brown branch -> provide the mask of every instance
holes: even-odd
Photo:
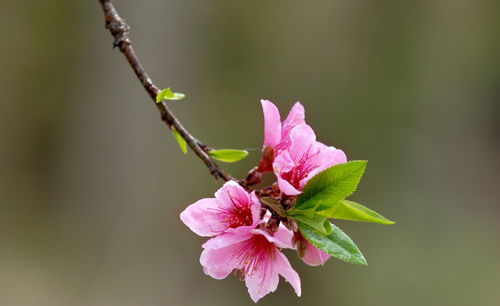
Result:
[[[119,15],[111,0],[99,0],[103,10],[105,18],[105,25],[115,39],[112,47],[118,47],[125,57],[143,86],[157,107],[161,114],[161,118],[171,130],[177,131],[185,140],[189,146],[195,153],[205,164],[216,179],[222,179],[226,181],[233,179],[230,175],[224,172],[211,158],[208,154],[210,148],[199,141],[189,133],[171,111],[165,102],[156,103],[156,97],[161,90],[152,82],[134,51],[129,35],[129,27]]]

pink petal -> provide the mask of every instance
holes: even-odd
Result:
[[[331,147],[326,147],[326,146],[322,149],[320,149],[319,153],[309,158],[307,162],[317,165],[314,170],[309,173],[306,178],[302,179],[300,183],[301,189],[307,182],[307,181],[319,173],[335,165],[347,162],[347,158],[345,154],[342,150]]]
[[[347,157],[343,151],[332,146],[324,148],[322,150],[321,148],[318,154],[311,158],[311,162],[319,165],[320,172],[332,166],[343,163],[347,162]]]
[[[281,140],[281,121],[279,111],[275,105],[271,102],[267,100],[261,100],[262,107],[264,116],[264,146],[270,146],[275,147]]]
[[[334,159],[335,159],[335,164],[347,163],[347,157],[344,151],[340,150],[341,149],[336,149],[335,156],[331,158]]]
[[[302,259],[305,263],[311,266],[315,266],[322,265],[331,257],[327,253],[315,247],[311,244],[307,242],[305,253]]]
[[[276,176],[280,176],[280,173],[284,173],[288,172],[294,168],[295,167],[295,163],[290,156],[289,152],[287,151],[282,151],[275,159],[273,165],[273,169],[276,175]]]
[[[260,267],[251,273],[245,276],[245,282],[249,293],[252,300],[256,303],[263,297],[269,293],[274,292],[277,288],[279,281],[279,274],[273,266],[271,259],[267,259]],[[279,253],[277,250],[273,250],[274,253]]]
[[[287,117],[283,122],[282,133],[282,139],[286,138],[289,135],[292,128],[300,124],[304,124],[305,122],[305,114],[304,107],[299,103],[301,102],[296,102],[290,111]]]
[[[248,239],[252,236],[252,227],[248,226],[241,226],[234,229],[228,229],[228,231],[222,234],[216,236],[212,238],[205,242],[202,246],[205,249],[214,249],[223,248],[233,244],[235,244]]]
[[[180,214],[180,218],[184,224],[185,224],[195,233],[200,236],[213,236],[225,230],[225,226],[221,222],[220,218],[216,211],[218,204],[216,200],[212,198],[206,198],[200,200],[189,206]]]
[[[298,274],[291,266],[288,260],[285,255],[278,251],[277,250],[276,256],[273,262],[274,267],[278,272],[281,275],[290,283],[299,297],[301,296],[301,285],[300,278]]]
[[[305,124],[301,124],[293,128],[290,133],[291,144],[288,150],[291,158],[293,160],[297,163],[297,162],[301,161],[304,156],[314,145],[316,141],[316,137],[311,127]]]
[[[302,192],[298,190],[294,187],[286,180],[280,177],[278,177],[277,180],[278,186],[281,191],[287,195],[297,195],[301,193]]]
[[[240,186],[237,182],[233,181],[228,181],[215,193],[215,197],[217,201],[220,208],[227,208],[231,209],[235,207],[235,205],[245,206],[249,206],[250,198],[248,194],[243,187]]]
[[[208,275],[216,279],[223,279],[233,271],[238,265],[236,254],[239,248],[240,248],[239,244],[233,244],[223,248],[215,249],[205,249],[201,254],[200,258],[200,262],[203,267],[204,272]]]
[[[292,241],[293,235],[293,233],[288,229],[281,224],[280,225],[277,231],[275,232],[273,237],[274,239],[274,244],[280,248],[285,248],[294,249]]]

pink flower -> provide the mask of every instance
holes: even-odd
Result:
[[[200,262],[204,268],[205,273],[216,279],[222,279],[226,277],[235,269],[240,270],[247,286],[250,296],[255,303],[269,293],[274,292],[277,288],[279,281],[279,275],[282,275],[292,286],[299,297],[301,293],[300,279],[297,273],[291,266],[285,255],[280,252],[278,248],[292,248],[292,233],[284,227],[279,227],[277,232],[272,236],[260,229],[242,228],[230,230],[226,234],[215,237],[206,242],[203,246],[204,250],[201,255]]]
[[[317,142],[315,134],[311,127],[305,123],[305,114],[303,106],[298,102],[293,106],[285,121],[281,123],[280,115],[278,109],[271,101],[261,100],[264,116],[265,125],[264,140],[264,153],[268,147],[273,147],[273,158],[267,157],[265,153],[261,164],[260,170],[267,170],[267,165],[272,163],[272,167],[277,179],[279,190],[288,195],[299,195],[303,187],[312,177],[330,167],[348,161],[343,151]],[[302,259],[305,263],[314,266],[323,264],[328,260],[329,255],[305,241],[304,255]]]
[[[343,151],[333,147],[329,147],[321,143],[316,141],[316,137],[311,127],[305,124],[299,124],[292,128],[289,134],[290,143],[286,149],[279,152],[275,157],[273,168],[278,180],[278,185],[281,191],[288,195],[299,195],[306,182],[320,172],[330,167],[347,161],[346,156]]]
[[[261,161],[261,171],[272,170],[267,168],[267,165],[272,163],[272,169],[278,178],[278,185],[282,192],[288,195],[297,195],[301,193],[301,189],[310,178],[322,171],[334,165],[346,162],[347,160],[344,152],[333,147],[329,147],[321,143],[316,141],[316,137],[311,127],[305,123],[305,112],[303,106],[298,102],[293,106],[287,117],[282,123],[278,109],[273,103],[267,100],[261,100],[264,116],[264,153],[267,147],[272,147],[274,152],[272,157],[263,156],[268,160]]]
[[[233,181],[227,181],[215,194],[215,198],[204,198],[187,207],[180,215],[181,220],[194,232],[200,236],[205,236],[209,237],[224,233],[228,230],[240,227],[253,228],[259,223],[260,217],[261,205],[254,192],[250,194],[246,191],[237,183]]]

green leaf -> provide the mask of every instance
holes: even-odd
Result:
[[[344,261],[356,264],[367,265],[367,262],[361,252],[351,239],[340,229],[332,224],[331,225],[332,230],[330,234],[326,236],[319,233],[305,224],[298,222],[298,226],[302,234],[311,244],[324,251],[330,255]]]
[[[395,222],[387,219],[381,215],[374,211],[369,209],[362,205],[351,201],[345,200],[340,200],[338,203],[330,207],[329,209],[318,212],[320,214],[326,217],[331,218],[348,220],[357,221],[370,222],[384,224],[394,224]]]
[[[331,207],[354,192],[365,170],[367,161],[351,161],[346,163],[336,165],[318,174],[308,181],[302,190],[302,194],[298,197],[295,205],[292,209],[292,214],[311,214],[311,212],[325,210]]]
[[[159,93],[156,98],[156,103],[159,103],[164,100],[181,100],[185,98],[187,96],[186,95],[182,93],[172,92],[170,88],[166,88]]]
[[[332,230],[330,222],[328,222],[327,217],[316,214],[314,214],[312,218],[302,215],[296,215],[292,217],[297,223],[301,223],[306,225],[320,233],[326,235],[330,234]]]
[[[174,130],[172,130],[172,133],[178,144],[180,148],[184,154],[187,154],[187,144],[185,139],[180,135],[178,131]]]
[[[219,160],[223,162],[231,163],[239,161],[243,159],[248,155],[248,151],[244,150],[226,149],[222,149],[220,150],[213,150],[207,153],[211,156],[211,157],[217,160]]]

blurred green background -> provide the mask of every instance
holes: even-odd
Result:
[[[500,187],[500,1],[491,0],[469,1],[294,1],[118,0],[114,3],[132,28],[131,37],[147,71],[160,87],[170,86],[188,95],[186,102],[171,102],[173,110],[194,135],[213,147],[256,148],[245,161],[224,167],[240,178],[259,160],[263,126],[259,98],[271,99],[285,114],[297,99],[306,106],[307,118],[322,142],[344,149],[350,159],[368,159],[370,164],[359,189],[352,198],[398,222],[393,226],[348,222],[337,222],[358,244],[370,263],[367,268],[331,260],[322,268],[307,267],[287,252],[302,279],[303,295],[299,300],[283,278],[277,291],[261,300],[260,305],[500,305]],[[0,306],[253,305],[238,275],[219,282],[204,275],[198,261],[202,240],[181,223],[177,215],[189,204],[202,197],[210,197],[217,187],[202,163],[191,152],[184,157],[119,51],[111,49],[112,38],[104,28],[103,16],[97,1],[36,0],[0,2]]]

